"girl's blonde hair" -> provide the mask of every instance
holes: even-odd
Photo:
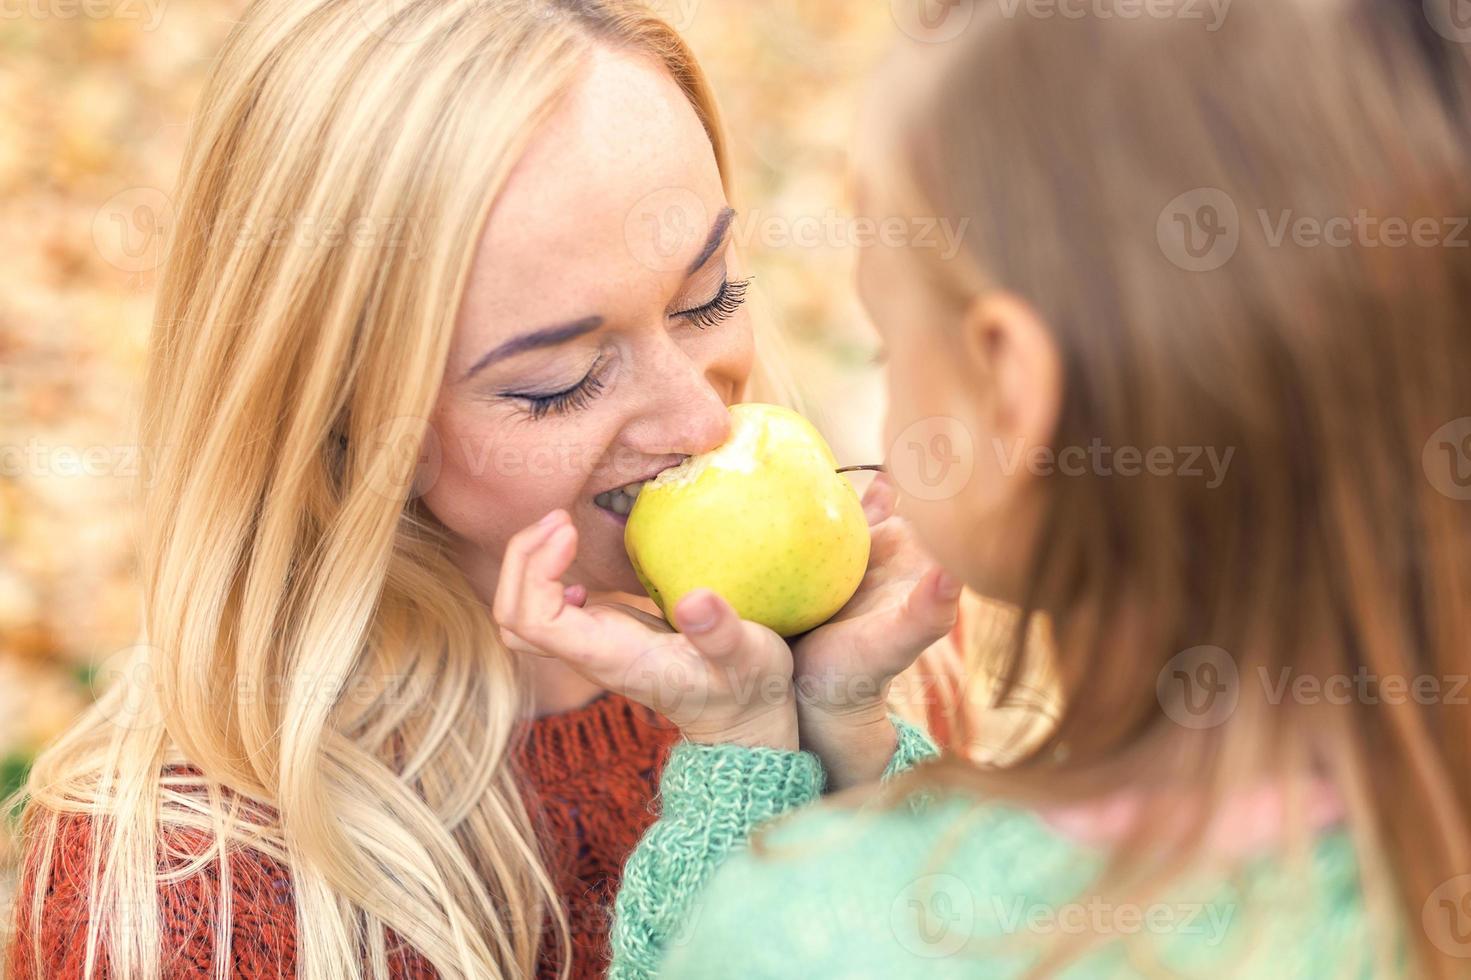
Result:
[[[230,960],[230,850],[247,846],[289,867],[295,897],[299,975],[317,980],[386,975],[390,928],[446,976],[530,976],[549,916],[566,964],[566,925],[508,760],[526,703],[524,676],[448,551],[446,533],[414,493],[413,476],[446,365],[457,309],[486,216],[533,131],[568,88],[595,44],[641,52],[665,66],[703,121],[724,179],[725,155],[715,104],[691,51],[665,22],[631,0],[401,0],[256,0],[225,42],[198,108],[175,199],[180,220],[160,286],[139,437],[150,458],[142,492],[139,549],[145,643],[94,707],[34,764],[23,830],[32,841],[26,873],[39,882],[26,915],[40,923],[61,818],[86,814],[93,829],[86,968],[123,977],[158,977],[162,953],[157,888],[171,875],[218,873],[220,899],[213,922],[216,975],[226,976]],[[157,871],[174,831],[202,831],[210,848],[165,877]],[[174,761],[197,766],[203,778],[160,774]]]
[[[1106,1],[1081,18],[1008,16],[1001,4],[979,0],[951,11],[973,22],[889,133],[894,177],[920,212],[970,224],[959,260],[929,267],[957,310],[985,291],[1005,288],[1034,306],[1053,332],[1065,378],[1053,446],[1232,451],[1220,484],[1177,472],[1126,477],[1098,470],[1042,478],[1048,508],[1017,640],[1001,671],[1014,680],[1034,669],[1022,638],[1036,610],[1049,613],[1058,701],[1052,730],[1001,772],[954,762],[915,774],[917,780],[1038,804],[1095,799],[1130,785],[1173,802],[1147,809],[1098,887],[1151,889],[1186,872],[1218,805],[1259,780],[1284,786],[1299,815],[1306,804],[1291,787],[1327,778],[1345,798],[1383,970],[1402,946],[1420,973],[1443,978],[1463,970],[1448,940],[1421,923],[1470,893],[1471,826],[1471,712],[1463,695],[1471,633],[1471,508],[1454,457],[1471,431],[1471,273],[1464,216],[1471,214],[1470,49],[1437,33],[1429,5],[1385,0],[1237,0],[1216,31],[1175,4],[1166,16],[1131,16]],[[1362,212],[1434,232],[1432,244],[1371,242],[1330,219],[1354,219]],[[1370,685],[1352,698],[1292,696],[1300,677]],[[1057,946],[1037,969],[1046,976],[1080,951],[1078,943]],[[1323,221],[1333,240],[1294,237],[1301,216]],[[1438,681],[1437,698],[1407,694],[1422,676]]]

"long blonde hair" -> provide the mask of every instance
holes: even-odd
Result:
[[[349,2],[345,0],[255,0],[227,39],[199,105],[175,197],[179,221],[160,286],[140,427],[149,460],[139,506],[144,641],[97,704],[34,763],[23,830],[32,843],[27,873],[43,884],[53,870],[59,819],[87,814],[93,830],[87,967],[127,978],[160,975],[159,858],[171,831],[203,831],[212,843],[184,872],[217,866],[221,899],[214,925],[217,975],[228,972],[230,867],[225,852],[245,845],[289,867],[295,896],[300,975],[316,980],[385,975],[390,928],[446,976],[529,976],[550,915],[567,962],[566,925],[508,761],[526,698],[524,677],[448,551],[444,531],[413,494],[413,469],[439,389],[461,294],[485,217],[530,135],[574,78],[593,44],[639,50],[666,66],[704,122],[724,177],[724,147],[713,99],[690,51],[664,22],[628,0]],[[198,767],[202,779],[160,775],[174,761]],[[44,884],[28,908],[32,923],[44,915]]]
[[[1294,788],[1315,777],[1334,784],[1348,811],[1381,967],[1402,951],[1423,975],[1458,976],[1464,967],[1421,921],[1471,892],[1471,724],[1463,684],[1471,626],[1471,508],[1445,463],[1471,425],[1471,270],[1464,242],[1471,187],[1471,50],[1437,33],[1427,4],[1381,0],[1238,0],[1217,33],[1176,5],[1162,16],[1130,16],[1106,2],[1080,18],[1009,16],[1000,4],[978,0],[953,12],[974,19],[909,113],[895,114],[893,178],[908,182],[917,211],[971,224],[959,261],[930,267],[956,309],[993,288],[1011,291],[1039,310],[1059,349],[1065,381],[1053,452],[1087,446],[1233,451],[1219,484],[1151,468],[1131,478],[1096,468],[1038,479],[1048,507],[1016,641],[1000,671],[1014,680],[1033,667],[1024,629],[1037,610],[1050,614],[1057,701],[1053,730],[1000,772],[954,761],[915,774],[914,783],[957,787],[1040,805],[1099,799],[1124,786],[1165,794],[1118,848],[1099,889],[1147,892],[1182,876],[1204,853],[1204,828],[1223,801],[1261,780],[1288,787],[1289,812],[1303,814]],[[1266,226],[1287,219],[1394,218],[1444,237],[1432,245],[1353,240],[1273,240]],[[1275,696],[1272,684],[1370,678],[1357,698]],[[1386,682],[1434,678],[1438,697],[1394,696]],[[1086,942],[1054,947],[1036,972],[1051,975]],[[1197,221],[1192,240],[1171,238],[1181,216]],[[1289,817],[1296,843],[1307,821]]]

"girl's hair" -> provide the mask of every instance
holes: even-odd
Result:
[[[256,0],[226,40],[199,105],[176,196],[179,224],[161,282],[140,427],[150,461],[142,486],[140,544],[145,643],[93,709],[34,764],[23,830],[33,840],[31,921],[39,924],[63,816],[90,815],[94,853],[86,943],[89,974],[106,964],[115,977],[160,975],[159,865],[173,831],[204,832],[211,846],[177,874],[218,873],[214,968],[224,977],[230,965],[229,851],[245,845],[290,867],[296,907],[299,973],[314,980],[386,974],[386,929],[419,950],[443,976],[531,975],[549,914],[566,963],[566,925],[508,762],[527,686],[479,599],[448,556],[448,537],[410,485],[441,384],[460,298],[487,213],[532,134],[598,44],[640,52],[665,66],[703,121],[724,179],[725,157],[715,105],[699,65],[671,27],[631,0],[415,0],[393,3],[340,0]],[[166,764],[187,761],[203,776],[162,775]]]
[[[1420,973],[1449,977],[1458,964],[1420,923],[1436,888],[1471,870],[1471,715],[1463,689],[1471,627],[1471,503],[1455,459],[1471,431],[1471,277],[1466,220],[1471,211],[1470,49],[1438,34],[1419,0],[1236,0],[1216,31],[1178,4],[1167,17],[1130,16],[1104,0],[1083,18],[1029,16],[985,0],[951,14],[974,19],[909,110],[892,118],[893,171],[918,212],[970,223],[959,260],[928,267],[957,310],[981,292],[1003,288],[1027,300],[1051,328],[1065,378],[1053,447],[1167,449],[1177,465],[1204,448],[1229,461],[1220,482],[1184,471],[1110,476],[1106,464],[1042,480],[1048,505],[1024,604],[1025,622],[1045,610],[1055,635],[1056,719],[1052,731],[1002,772],[952,762],[916,774],[916,783],[977,788],[1032,804],[1099,798],[1124,785],[1169,793],[1178,805],[1152,811],[1119,847],[1099,886],[1152,888],[1179,877],[1203,851],[1204,826],[1220,801],[1261,779],[1296,788],[1310,775],[1329,779],[1345,799],[1372,920],[1390,925],[1375,947],[1383,965],[1401,942]],[[1029,670],[1022,628],[1003,670],[1014,678]],[[1334,682],[1317,697],[1292,694],[1300,677]],[[1323,226],[1321,241],[1294,230],[1303,216]],[[1043,974],[1082,948],[1052,949]]]

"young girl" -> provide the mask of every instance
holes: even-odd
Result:
[[[149,448],[139,540],[145,641],[95,708],[35,763],[23,818],[29,845],[8,972],[11,977],[509,977],[601,974],[617,872],[651,816],[655,778],[674,729],[495,626],[489,611],[511,533],[554,504],[570,514],[584,547],[567,573],[568,595],[609,625],[583,638],[585,656],[622,654],[618,644],[667,642],[622,550],[623,517],[638,482],[726,439],[729,402],[773,396],[759,366],[731,225],[719,124],[699,68],[667,25],[623,0],[374,3],[257,0],[228,38],[199,107],[175,203],[180,220],[161,287],[143,404],[142,443]],[[905,663],[953,622],[956,591],[904,537],[886,532],[860,606],[808,642],[816,670],[861,636],[872,651]],[[897,740],[883,713],[813,691],[811,736],[855,747],[853,782]]]
[[[1471,945],[1471,733],[1465,642],[1471,634],[1471,509],[1466,476],[1471,414],[1471,275],[1465,231],[1471,188],[1468,54],[1426,4],[1383,0],[1238,0],[1215,31],[1177,6],[1096,3],[1085,15],[1048,17],[995,2],[950,5],[967,26],[957,41],[908,51],[885,76],[858,183],[864,213],[971,219],[962,255],[948,264],[920,246],[866,250],[859,285],[891,355],[889,434],[902,442],[915,423],[946,426],[973,472],[952,498],[906,493],[902,501],[926,545],[966,583],[1050,620],[1059,715],[1048,737],[1000,771],[946,759],[887,782],[890,806],[814,808],[762,834],[758,854],[742,846],[756,823],[816,798],[828,758],[796,749],[794,706],[748,705],[711,679],[703,713],[674,718],[687,732],[663,773],[663,812],[626,865],[614,934],[614,977],[924,976],[1464,976]],[[527,546],[522,585],[546,604],[519,611],[512,628],[555,646],[567,540]],[[730,643],[722,664],[784,675],[791,663]],[[907,734],[890,777],[926,752]]]

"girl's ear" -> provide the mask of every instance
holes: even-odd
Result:
[[[965,312],[961,326],[961,355],[966,361],[966,373],[977,377],[984,395],[980,403],[989,434],[1006,445],[1029,451],[1036,447],[1050,447],[1056,431],[1062,398],[1061,354],[1051,331],[1035,310],[1021,298],[1003,291],[992,291],[976,296]]]

